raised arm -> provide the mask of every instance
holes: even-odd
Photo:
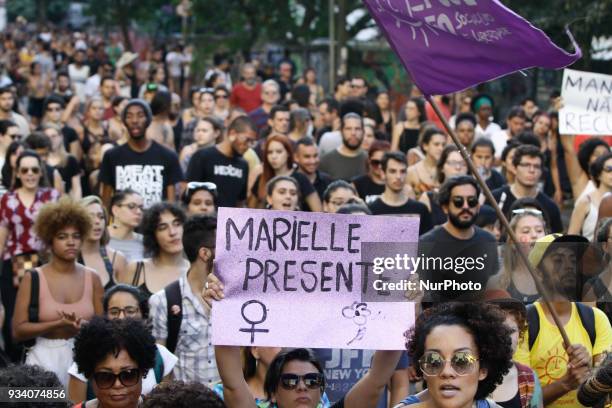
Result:
[[[390,380],[394,372],[403,351],[393,351],[379,350],[375,352],[370,369],[346,394],[344,403],[346,407],[357,408],[366,408],[375,407],[385,386]]]
[[[240,348],[235,346],[215,346],[215,353],[217,366],[223,385],[223,390],[224,400],[228,408],[256,408],[255,399],[251,393],[243,374],[240,353]]]

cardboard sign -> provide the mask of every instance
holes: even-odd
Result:
[[[333,214],[226,208],[220,208],[218,218],[215,267],[216,273],[225,285],[225,300],[214,303],[212,317],[212,344],[326,348],[377,349],[400,350],[405,348],[404,332],[414,324],[414,304],[407,301],[391,301],[383,296],[377,301],[364,301],[372,287],[372,245],[407,243],[411,256],[416,254],[419,224],[419,217],[398,217]]]
[[[612,76],[608,75],[565,69],[564,72],[561,93],[563,100],[564,106],[559,113],[559,128],[560,134],[601,135],[612,135]]]

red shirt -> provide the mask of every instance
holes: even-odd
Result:
[[[59,192],[54,189],[44,187],[37,190],[34,201],[30,207],[26,208],[19,198],[16,191],[6,192],[0,200],[0,227],[5,227],[8,231],[8,235],[2,259],[7,260],[16,255],[33,252],[39,252],[42,248],[42,244],[38,237],[34,234],[33,229],[34,221],[39,211],[44,204],[48,202],[57,201],[60,196]]]
[[[246,87],[244,83],[240,82],[233,87],[230,98],[231,105],[235,107],[239,107],[245,110],[246,114],[254,110],[259,107],[262,103],[261,96],[261,83],[257,83],[257,85],[252,89]]]
[[[427,119],[432,122],[441,130],[446,134],[446,131],[441,120],[438,117],[430,103],[427,101],[425,107]],[[448,121],[451,115],[449,107],[443,103],[439,102],[438,105],[443,115],[446,119]]]

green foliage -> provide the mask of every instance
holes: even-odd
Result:
[[[61,21],[65,16],[68,10],[71,1],[67,0],[8,0],[6,3],[7,12],[9,21],[14,21],[17,16],[23,16],[29,21],[36,21],[37,17],[37,9],[40,7],[44,7],[46,12],[46,16],[49,21]]]
[[[569,49],[569,41],[564,32],[565,25],[570,23],[570,28],[582,50],[584,56],[574,67],[587,70],[591,68],[591,42],[593,37],[612,35],[612,0],[504,0],[503,2],[510,8],[526,18],[538,27],[545,31],[556,43]]]

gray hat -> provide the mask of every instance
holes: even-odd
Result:
[[[152,121],[152,112],[149,104],[145,100],[138,98],[133,98],[135,99],[130,99],[126,106],[122,112],[121,120],[125,123],[128,108],[133,105],[137,105],[143,108],[144,112],[147,117],[147,121],[146,128],[150,125]]]

